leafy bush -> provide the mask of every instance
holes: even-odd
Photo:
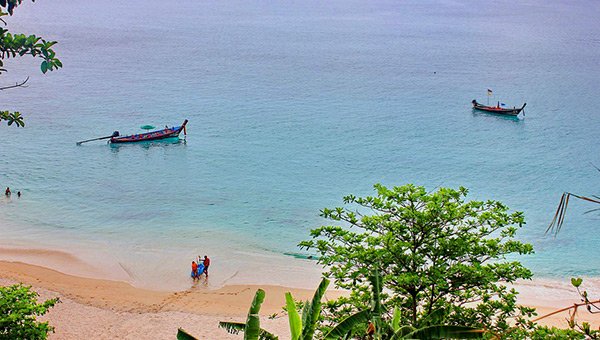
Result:
[[[15,285],[0,287],[0,339],[46,339],[48,333],[55,329],[46,322],[38,322],[35,317],[43,315],[59,301],[58,297],[41,303],[36,302],[39,295],[28,286],[19,284]]]

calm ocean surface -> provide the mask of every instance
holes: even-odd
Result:
[[[470,199],[495,199],[525,213],[527,224],[520,232],[520,238],[535,245],[536,255],[522,259],[540,278],[586,274],[600,277],[599,214],[583,214],[596,206],[572,200],[564,229],[557,239],[543,236],[563,190],[584,195],[600,194],[599,152],[600,110],[600,1],[353,1],[179,1],[166,6],[164,1],[93,1],[57,0],[23,4],[8,21],[10,29],[60,41],[56,48],[65,68],[47,75],[39,73],[39,62],[30,58],[8,62],[9,73],[0,76],[1,84],[9,84],[30,76],[29,88],[0,91],[0,109],[19,110],[26,116],[26,129],[0,126],[0,186],[24,192],[22,199],[0,199],[0,244],[104,251],[131,268],[150,257],[159,262],[180,251],[220,253],[220,262],[227,262],[226,254],[267,254],[278,257],[300,252],[296,244],[307,237],[310,229],[329,222],[318,217],[319,209],[341,205],[344,194],[368,195],[377,181],[389,186],[413,183],[432,189],[442,186],[470,188]],[[76,146],[77,140],[138,131],[140,125],[178,125],[186,118],[190,120],[186,143],[110,146],[102,141]],[[518,106],[527,101],[526,115],[515,120],[471,111],[470,101],[475,98],[485,103],[487,88],[494,90],[492,100]]]

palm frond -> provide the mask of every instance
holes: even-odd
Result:
[[[585,212],[584,213],[584,214],[588,214],[593,212],[600,211],[600,208],[596,208],[594,209],[589,210]]]
[[[569,198],[571,195],[570,193],[564,192],[561,197],[560,201],[554,216],[545,233],[553,232],[556,236],[561,229],[564,219],[564,218],[568,204]]]
[[[572,196],[576,198],[598,204],[600,204],[600,199],[595,199],[566,192],[564,192],[561,197],[560,201],[554,216],[545,233],[553,232],[556,236],[561,229],[563,225],[570,197]],[[589,212],[596,210],[598,209],[594,209]]]

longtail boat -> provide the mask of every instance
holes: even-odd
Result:
[[[498,102],[497,106],[488,106],[478,103],[475,99],[473,100],[472,101],[473,109],[492,113],[507,115],[513,116],[517,116],[523,110],[526,105],[526,103],[525,102],[521,108],[512,107],[514,108],[510,109],[512,108],[505,108],[501,107],[500,103]]]
[[[120,136],[119,131],[114,131],[112,135],[103,137],[95,138],[78,142],[77,141],[76,145],[80,145],[87,142],[106,139],[110,139],[109,143],[127,143],[149,141],[159,140],[178,137],[182,130],[186,135],[186,125],[188,122],[187,118],[181,126],[170,127],[165,127],[165,129],[148,132],[144,133],[136,134],[125,136]],[[152,126],[143,126],[144,129],[153,128]]]
[[[136,134],[125,136],[112,136],[109,143],[126,143],[148,141],[158,140],[176,137],[178,137],[182,130],[185,135],[185,127],[188,121],[186,118],[181,126],[172,127],[168,127],[164,129],[144,133]]]

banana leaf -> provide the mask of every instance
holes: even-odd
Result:
[[[246,323],[232,322],[219,322],[219,327],[223,328],[230,333],[237,334],[241,331],[244,332],[244,340],[274,340],[279,338],[265,330],[260,328],[260,323],[259,312],[262,304],[265,298],[265,293],[263,289],[258,289],[255,295],[249,310]]]
[[[219,327],[225,329],[228,333],[233,334],[239,334],[239,332],[244,332],[246,324],[237,322],[219,322]],[[278,338],[277,336],[261,328],[258,338],[260,340],[277,340]],[[181,340],[186,340],[185,338]]]
[[[342,321],[331,330],[323,338],[327,340],[332,340],[344,338],[353,330],[355,326],[368,323],[371,315],[369,310],[365,310],[354,314],[348,317]]]
[[[252,302],[250,309],[248,313],[246,324],[244,332],[244,340],[256,340],[259,338],[260,330],[260,324],[259,313],[261,306],[264,301],[265,297],[265,293],[263,289],[258,289]]]
[[[404,338],[409,339],[484,339],[483,334],[485,331],[480,329],[464,326],[451,326],[438,325],[434,326],[430,326],[416,330],[406,335]]]
[[[306,319],[304,315],[303,316],[303,326],[301,338],[304,340],[312,340],[313,338],[317,322],[321,312],[321,300],[330,282],[327,278],[323,278],[319,286],[316,291],[310,304],[310,309],[303,310],[303,315],[307,311]]]
[[[286,307],[288,315],[291,336],[291,340],[298,340],[302,333],[302,321],[297,311],[295,302],[290,292],[285,292],[286,303]]]
[[[179,328],[177,334],[177,340],[198,340],[197,338],[191,335],[181,328]]]

